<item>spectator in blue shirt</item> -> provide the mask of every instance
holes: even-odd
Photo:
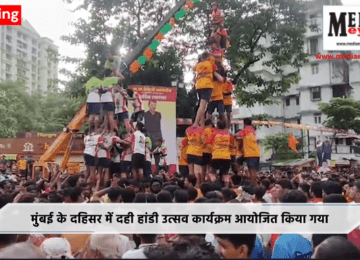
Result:
[[[299,234],[284,234],[279,237],[276,242],[273,250],[272,259],[310,259],[313,253],[313,245],[311,241],[303,236]],[[305,195],[300,191],[294,190],[287,193],[284,198],[283,203],[306,203],[307,199]]]

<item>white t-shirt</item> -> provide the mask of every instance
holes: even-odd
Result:
[[[152,246],[156,246],[158,244],[156,243],[152,244],[143,244],[139,246],[139,249],[135,250],[131,250],[126,252],[122,257],[124,259],[147,259],[147,258],[144,253],[145,248]]]
[[[131,137],[132,147],[133,154],[141,154],[145,155],[145,148],[146,138],[144,134],[138,130],[136,131],[135,131]]]
[[[96,135],[93,134],[85,136],[84,141],[85,146],[84,153],[95,157],[96,153],[96,146],[97,146],[100,135]]]
[[[112,159],[113,162],[116,163],[120,163],[121,161],[121,154],[116,150],[115,152],[116,154]],[[119,149],[121,146],[121,144],[115,144]]]
[[[101,102],[104,103],[113,102],[112,93],[108,90],[107,92],[101,95]]]
[[[128,162],[130,161],[131,163],[132,159],[132,149],[131,147],[127,149],[123,152],[122,157],[122,159],[120,160],[124,161],[128,161]]]
[[[128,110],[126,102],[126,98],[120,93],[119,92],[115,94],[115,100],[119,100],[119,104],[116,103],[118,102],[115,102],[115,114],[124,113],[122,112],[127,112]]]
[[[102,102],[100,100],[100,95],[97,93],[93,91],[88,94],[86,103],[98,103]]]
[[[105,148],[110,148],[112,144],[112,140],[113,134],[106,134],[102,137],[100,137],[98,142],[99,144],[102,143],[104,144]],[[97,155],[98,158],[109,158],[109,151],[99,148]]]
[[[135,96],[135,98],[133,102],[134,110],[134,112],[139,112],[144,110],[143,103],[143,102],[139,93],[136,93]]]
[[[150,152],[151,152],[149,148],[148,147],[147,145],[146,147],[146,161],[152,162],[151,161],[151,157]]]

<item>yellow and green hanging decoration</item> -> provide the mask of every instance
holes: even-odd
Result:
[[[162,28],[158,34],[155,37],[151,44],[144,50],[143,55],[136,60],[132,62],[129,68],[130,71],[134,74],[140,71],[142,66],[147,62],[145,61],[151,60],[153,56],[154,52],[158,47],[166,34],[172,30],[176,23],[176,20],[179,20],[187,14],[194,6],[194,4],[198,2],[200,0],[188,0],[184,6],[180,9],[180,11],[175,14],[175,17],[172,17],[169,22],[164,26]]]

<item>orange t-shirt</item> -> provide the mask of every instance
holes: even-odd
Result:
[[[213,22],[217,24],[224,25],[224,14],[220,9],[216,9],[218,10],[212,12],[212,14]]]
[[[188,165],[187,160],[187,153],[188,143],[188,139],[185,137],[182,142],[180,158],[179,159],[179,165],[182,166],[186,166]]]
[[[222,88],[223,83],[219,81],[214,81],[214,86],[211,97],[210,101],[218,101],[223,100],[223,86]]]
[[[219,129],[214,132],[211,142],[213,144],[213,148],[212,159],[218,159],[229,160],[231,159],[230,152],[230,145],[233,139],[230,134],[228,130],[221,130]]]
[[[198,63],[195,68],[195,69],[197,76],[196,85],[196,89],[212,89],[214,88],[213,81],[214,65],[209,61],[205,61]]]
[[[206,128],[205,128],[202,135],[203,147],[203,153],[205,153],[212,154],[213,148],[212,144],[209,142],[211,142],[211,138],[215,130],[214,128],[210,127]]]
[[[237,154],[238,147],[237,142],[234,138],[232,138],[230,144],[230,152],[231,156],[236,156]]]
[[[246,126],[243,130],[238,133],[238,136],[242,137],[243,141],[243,145],[244,155],[245,158],[254,157],[260,157],[260,150],[256,137],[256,133],[253,127],[251,126]]]
[[[192,126],[188,128],[187,127],[186,134],[188,141],[187,155],[202,156],[203,152],[203,144],[202,139],[203,129],[200,127],[196,126]]]
[[[18,163],[18,168],[21,170],[26,170],[26,161],[24,160],[19,160]]]
[[[243,140],[236,140],[237,150],[236,158],[237,157],[242,157],[244,156],[243,149]]]
[[[222,84],[223,90],[223,96],[224,106],[232,106],[232,98],[233,86],[231,82],[227,81],[226,81]]]
[[[214,60],[217,60],[221,62],[222,63],[225,53],[222,49],[214,49],[211,54]]]

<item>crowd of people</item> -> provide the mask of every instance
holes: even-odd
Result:
[[[141,180],[114,177],[102,188],[98,177],[96,186],[87,182],[84,173],[68,176],[55,167],[52,171],[54,178],[49,182],[41,178],[38,182],[21,180],[13,182],[6,181],[0,182],[0,209],[8,203],[360,203],[360,173],[356,170],[324,173],[319,173],[314,170],[300,171],[282,171],[258,172],[255,183],[251,182],[246,169],[236,173],[231,173],[228,184],[222,182],[218,179],[207,180],[197,187],[197,179],[195,175],[190,174],[185,177],[178,173],[170,178],[164,174]],[[311,256],[320,259],[338,258],[355,259],[360,258],[360,229],[357,228],[349,234],[316,234],[312,235],[294,234],[210,234],[188,235],[164,234],[138,234],[134,235],[122,234],[64,234],[44,235],[38,234],[24,235],[0,234],[0,258],[129,258],[149,258],[164,259],[168,258],[187,259],[195,258],[266,259],[305,259]]]
[[[32,178],[32,172],[33,168],[34,160],[32,156],[20,156],[15,160],[11,159],[13,160],[6,159],[6,155],[3,155],[0,160],[0,183],[1,181],[10,180],[14,180],[17,178],[21,178],[26,180]]]

